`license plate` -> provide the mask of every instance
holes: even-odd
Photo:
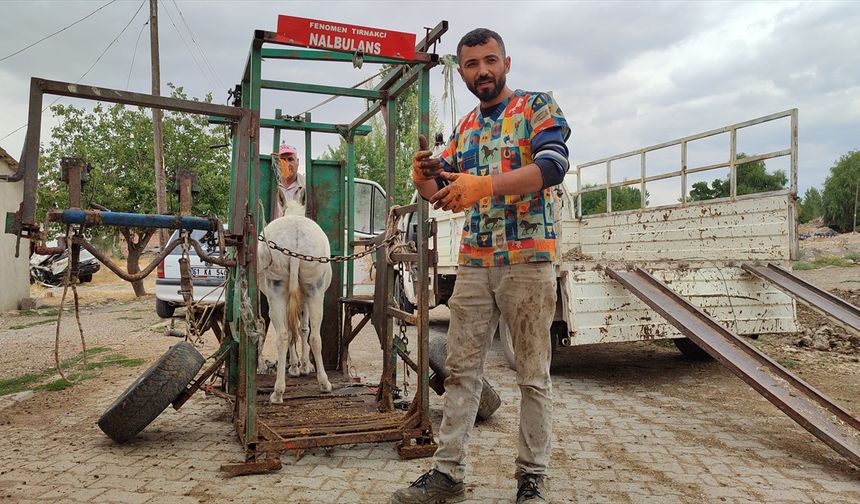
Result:
[[[215,277],[226,278],[226,268],[206,267],[192,267],[191,270],[192,277]]]

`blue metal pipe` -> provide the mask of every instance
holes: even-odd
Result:
[[[199,217],[172,215],[160,215],[128,213],[92,210],[68,209],[61,212],[49,212],[49,221],[71,224],[84,224],[92,226],[99,225],[124,227],[199,230],[218,230],[218,220]]]

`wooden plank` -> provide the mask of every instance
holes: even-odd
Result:
[[[716,217],[723,215],[737,215],[755,213],[786,213],[789,205],[789,195],[779,195],[740,200],[733,202],[708,203],[692,205],[684,207],[667,207],[631,212],[592,215],[582,217],[582,223],[584,227],[635,224],[675,220],[684,221],[707,215]]]
[[[571,335],[571,345],[581,345],[605,343],[616,343],[634,341],[684,337],[672,326],[664,322],[653,324],[642,324],[614,325],[607,327],[579,327]],[[749,335],[792,332],[796,331],[796,325],[792,319],[771,319],[764,321],[740,321],[737,325],[732,321],[721,321],[722,325],[739,335]]]
[[[620,228],[607,228],[599,233],[582,233],[581,240],[583,245],[599,244],[609,246],[631,243],[636,244],[648,242],[679,241],[697,241],[702,242],[719,241],[718,245],[735,241],[747,242],[762,237],[777,237],[787,242],[789,232],[784,223],[771,221],[746,225],[725,225],[721,226],[703,225],[692,225],[684,228],[668,229],[651,229],[646,227]]]
[[[756,334],[764,332],[783,332],[796,330],[794,304],[791,298],[765,282],[758,279],[736,266],[715,267],[707,261],[688,264],[668,262],[649,263],[652,274],[723,323],[741,334]],[[641,301],[602,271],[598,262],[591,261],[580,264],[580,269],[561,271],[561,282],[564,317],[573,336],[572,344],[628,341],[681,336]],[[732,294],[731,300],[725,295],[727,291]]]

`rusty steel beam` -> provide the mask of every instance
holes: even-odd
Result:
[[[114,89],[43,79],[34,77],[31,82],[35,82],[44,94],[63,96],[152,108],[187,113],[224,116],[234,120],[239,120],[244,114],[241,108],[190,100],[159,96]]]
[[[19,236],[35,234],[39,229],[35,219],[39,156],[41,121],[44,95],[48,94],[115,103],[188,113],[223,116],[237,122],[246,116],[247,111],[240,108],[189,100],[143,94],[120,90],[45,79],[34,77],[31,80],[27,130],[24,147],[17,171],[9,176],[0,176],[0,181],[24,181],[24,197],[18,212]]]
[[[742,264],[743,269],[771,283],[785,293],[795,298],[814,310],[832,319],[847,329],[852,331],[860,336],[860,308],[853,305],[801,279],[773,263],[769,263],[765,266],[750,264]]]
[[[794,375],[751,345],[726,329],[698,308],[673,291],[641,268],[625,271],[606,268],[606,273],[621,284],[658,313],[710,355],[724,365],[801,426],[860,468],[860,421],[815,389]]]

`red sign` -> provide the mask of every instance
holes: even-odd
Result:
[[[290,16],[280,15],[278,19],[277,34],[275,41],[286,44],[354,53],[359,52],[370,55],[407,59],[413,59],[415,55],[415,34],[380,29]]]

